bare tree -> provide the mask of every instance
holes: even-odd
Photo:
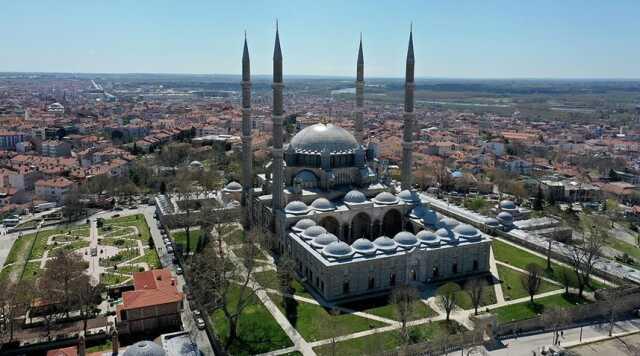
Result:
[[[558,307],[552,306],[544,311],[543,318],[546,324],[553,327],[553,345],[559,344],[559,329],[564,325],[570,320],[570,316],[569,312],[565,309]]]
[[[18,323],[16,319],[25,312],[32,300],[33,294],[35,289],[32,282],[24,280],[17,284],[11,283],[4,285],[0,289],[0,315],[3,315],[0,318],[0,351],[3,344],[12,342],[14,338],[15,327]]]
[[[522,285],[527,291],[530,297],[530,302],[533,303],[533,299],[534,295],[538,292],[541,286],[542,282],[543,271],[542,267],[535,263],[529,263],[526,267],[527,274],[522,276],[521,281]]]
[[[176,215],[179,225],[185,229],[186,237],[186,255],[189,255],[190,251],[191,237],[191,227],[196,224],[198,219],[193,213],[197,209],[193,200],[193,195],[198,193],[199,189],[194,180],[191,172],[186,168],[180,170],[176,173],[173,190],[177,195],[180,207],[185,213]]]
[[[584,288],[590,284],[591,279],[591,275],[595,267],[596,263],[602,254],[602,249],[606,242],[607,236],[601,225],[591,224],[589,219],[585,219],[585,228],[583,231],[583,238],[581,246],[574,245],[570,247],[569,252],[570,263],[574,270],[576,275],[576,281],[578,285],[579,295],[582,298]]]
[[[83,276],[87,265],[80,254],[74,252],[70,252],[62,248],[58,248],[53,254],[53,258],[47,261],[46,268],[42,278],[47,282],[43,284],[43,288],[51,289],[45,293],[47,297],[54,298],[58,307],[64,309],[66,316],[74,305],[74,302],[71,287],[75,284],[77,280]]]
[[[407,324],[416,313],[417,305],[419,298],[418,292],[416,288],[406,285],[397,286],[392,292],[391,297],[391,303],[394,307],[395,313],[401,323],[400,336],[405,346],[409,341],[409,334]]]
[[[446,320],[449,321],[451,312],[455,307],[457,302],[458,294],[461,290],[460,286],[454,282],[448,282],[437,289],[436,293],[438,296],[438,302],[441,307],[445,310],[446,316]]]
[[[91,284],[91,280],[89,276],[84,274],[76,280],[72,287],[72,298],[74,302],[74,309],[78,311],[83,323],[83,330],[86,334],[88,320],[96,315],[98,311],[97,306],[100,301],[100,296],[104,288],[99,284],[95,286]]]
[[[243,245],[243,258],[235,258],[232,254],[215,247],[211,244],[206,247],[190,261],[188,268],[193,288],[193,292],[196,302],[205,310],[219,310],[223,315],[228,325],[228,331],[225,337],[224,347],[227,351],[238,336],[238,330],[240,319],[247,307],[254,305],[257,301],[256,293],[261,287],[252,281],[251,275],[255,268],[255,259],[259,252],[257,245],[262,236],[257,233],[250,233]]]
[[[569,295],[569,289],[571,286],[576,284],[576,276],[573,270],[566,268],[562,267],[560,271],[560,281],[563,286],[565,289],[565,295]]]
[[[485,278],[480,277],[469,280],[466,284],[465,288],[471,298],[472,304],[474,307],[474,314],[478,316],[478,309],[482,301],[483,296],[486,288],[488,284]]]

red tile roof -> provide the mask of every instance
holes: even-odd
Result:
[[[128,291],[123,293],[123,304],[119,305],[117,309],[122,310],[142,308],[150,306],[179,302],[183,299],[183,293],[179,292],[176,286],[176,280],[172,277],[171,272],[167,269],[158,269],[149,271],[133,273],[135,291]]]

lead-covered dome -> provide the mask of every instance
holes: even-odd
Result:
[[[369,240],[364,238],[360,238],[353,242],[351,246],[356,252],[365,255],[371,255],[375,254],[376,250],[376,248],[374,244]]]
[[[420,205],[419,205],[414,208],[411,211],[409,215],[412,218],[420,219],[424,216],[425,212],[425,209]]]
[[[396,196],[388,192],[381,192],[374,197],[373,200],[375,203],[385,205],[389,205],[396,204],[399,200]]]
[[[303,238],[307,240],[311,240],[318,236],[323,234],[327,232],[325,228],[321,226],[316,225],[314,226],[309,227],[303,231],[301,235]]]
[[[464,238],[468,240],[477,240],[481,238],[481,235],[479,231],[474,227],[465,223],[454,228],[454,232],[460,237]]]
[[[497,216],[497,220],[502,224],[505,225],[509,225],[513,223],[513,215],[505,211],[501,211]]]
[[[432,227],[436,227],[439,223],[439,217],[437,213],[431,209],[426,207],[423,211],[422,220],[425,225]]]
[[[509,200],[502,200],[500,203],[500,208],[503,210],[514,210],[516,209],[516,205],[513,201]]]
[[[323,248],[322,253],[325,257],[330,257],[338,259],[347,258],[351,257],[355,253],[351,246],[342,241],[334,241],[329,244]]]
[[[238,192],[242,191],[242,187],[240,183],[233,181],[232,181],[225,186],[223,190],[229,192]]]
[[[293,201],[289,203],[288,203],[285,208],[285,213],[297,215],[304,214],[306,214],[309,210],[308,206],[303,202],[301,201]]]
[[[335,205],[327,199],[323,197],[319,197],[312,202],[311,207],[316,210],[319,211],[331,211],[336,209]]]
[[[150,341],[139,341],[132,345],[127,347],[122,356],[165,356],[166,354],[162,347],[155,343]]]
[[[348,152],[355,151],[359,145],[354,136],[346,130],[332,124],[327,124],[319,123],[307,127],[296,134],[290,141],[290,147],[297,151],[322,152],[326,149],[329,153]]]
[[[311,243],[313,247],[319,248],[323,248],[333,242],[339,241],[338,240],[338,238],[334,235],[330,233],[324,233],[317,236],[313,239]]]
[[[344,196],[343,200],[345,203],[356,204],[360,204],[366,202],[367,198],[366,198],[365,194],[357,190],[351,190]]]
[[[386,236],[381,236],[379,237],[373,241],[373,243],[376,247],[382,251],[387,252],[394,252],[397,246],[397,243],[392,239]]]
[[[448,230],[452,230],[457,226],[459,225],[459,222],[450,218],[445,218],[441,220],[440,221],[440,227],[444,228]]]
[[[402,247],[406,248],[410,248],[417,245],[418,243],[417,238],[410,232],[406,231],[402,231],[397,233],[394,237],[394,241],[399,245]]]
[[[399,198],[408,203],[415,203],[420,202],[420,198],[418,194],[415,190],[403,190],[398,194]]]
[[[437,246],[440,244],[440,237],[435,234],[434,232],[425,230],[422,230],[416,234],[416,237],[420,242],[432,247]]]
[[[313,220],[304,218],[298,221],[292,228],[292,230],[299,232],[305,231],[308,228],[316,225],[316,224]]]

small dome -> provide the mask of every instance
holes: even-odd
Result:
[[[440,241],[440,237],[438,236],[433,232],[425,230],[422,230],[416,234],[417,239],[421,242],[426,244],[430,246],[439,245]]]
[[[399,199],[395,196],[392,194],[388,192],[382,192],[377,195],[376,196],[373,200],[375,203],[385,205],[390,205],[398,203]]]
[[[411,218],[420,219],[423,217],[426,211],[421,205],[419,205],[412,209],[409,215]]]
[[[314,173],[310,171],[305,169],[297,173],[295,177],[297,180],[298,178],[300,182],[317,182],[318,178],[317,177]]]
[[[402,247],[409,248],[414,246],[418,244],[418,242],[415,235],[407,231],[401,231],[394,236],[394,241],[399,245]]]
[[[319,211],[331,211],[336,209],[335,205],[332,203],[327,199],[323,197],[321,197],[314,200],[311,205],[312,208]]]
[[[496,227],[500,224],[498,220],[494,218],[488,218],[483,222],[488,226],[492,227]]]
[[[190,161],[189,166],[192,168],[202,168],[204,167],[202,163],[199,161],[195,160],[191,162]]]
[[[481,237],[481,235],[479,231],[474,227],[470,225],[466,224],[464,224],[457,226],[453,231],[461,237],[469,240],[482,238]]]
[[[242,187],[240,183],[233,181],[232,181],[225,186],[224,190],[228,192],[238,192],[242,191]]]
[[[420,202],[420,198],[417,192],[413,190],[402,190],[398,195],[399,198],[408,203],[413,203]]]
[[[516,209],[516,205],[513,201],[509,200],[502,200],[499,205],[500,205],[500,208],[506,210],[512,210]]]
[[[376,247],[377,248],[385,252],[394,252],[397,246],[396,242],[390,238],[386,236],[381,236],[379,237],[373,241],[373,243]]]
[[[424,209],[422,220],[425,225],[432,227],[436,227],[439,223],[439,217],[437,213],[431,209]]]
[[[367,201],[365,194],[357,190],[351,190],[345,195],[343,200],[345,203],[358,204],[363,203]]]
[[[122,356],[165,356],[166,354],[162,347],[155,343],[151,341],[139,341],[132,345],[127,347]]]
[[[309,219],[300,219],[292,228],[292,230],[300,232],[304,231],[308,228],[316,225],[316,224],[313,220]]]
[[[325,257],[331,257],[340,259],[341,258],[346,258],[350,257],[355,253],[351,246],[342,241],[334,241],[329,244],[323,248],[322,253]]]
[[[309,209],[305,203],[301,201],[292,201],[286,205],[285,210],[286,213],[295,215],[306,214],[309,210]]]
[[[450,240],[455,239],[455,236],[453,232],[452,231],[445,228],[441,228],[436,231],[436,235],[442,239],[443,240]]]
[[[370,255],[375,254],[376,250],[376,248],[374,244],[369,240],[364,238],[360,238],[353,242],[351,246],[357,253],[360,253],[366,255]]]
[[[316,225],[307,228],[304,231],[301,235],[304,239],[309,240],[311,240],[318,236],[319,236],[327,232],[325,228],[321,226]]]
[[[509,213],[505,211],[502,211],[504,212],[500,212],[497,216],[497,219],[500,223],[505,224],[511,224],[513,221],[513,216]]]
[[[317,248],[323,248],[333,242],[339,241],[338,240],[338,238],[334,235],[330,233],[323,233],[313,239],[311,245]]]
[[[459,222],[450,218],[445,218],[440,221],[440,227],[444,228],[448,230],[452,230],[457,226],[459,225]]]

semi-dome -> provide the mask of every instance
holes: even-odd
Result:
[[[422,230],[416,234],[416,238],[422,243],[426,244],[429,246],[435,246],[439,245],[440,241],[440,237],[435,234],[434,232],[425,230]]]
[[[225,192],[226,191],[231,192],[238,192],[242,191],[242,187],[240,183],[233,181],[229,183],[224,187]]]
[[[454,228],[454,232],[460,237],[470,240],[480,239],[481,235],[479,231],[474,227],[465,223]]]
[[[497,220],[502,224],[505,225],[509,225],[513,223],[513,216],[509,213],[505,211],[501,211],[497,216]]]
[[[285,208],[285,212],[289,214],[299,215],[300,214],[306,214],[309,210],[308,206],[303,202],[301,201],[293,201],[289,203],[288,203]]]
[[[385,205],[389,205],[396,204],[399,200],[397,197],[392,194],[388,192],[382,192],[378,194],[373,199],[374,203]]]
[[[418,243],[416,236],[410,232],[406,231],[402,231],[397,233],[394,237],[394,241],[399,245],[402,247],[409,248],[417,245]]]
[[[366,198],[365,194],[357,190],[350,190],[344,197],[343,201],[346,203],[354,204],[358,204],[366,202],[367,198]]]
[[[514,210],[516,209],[516,205],[513,201],[509,200],[502,200],[499,205],[500,205],[500,208],[504,210]]]
[[[300,232],[304,231],[308,228],[316,225],[316,224],[313,220],[304,218],[298,221],[292,228],[292,230]]]
[[[311,245],[317,248],[323,248],[333,242],[338,241],[338,238],[334,235],[330,233],[326,232],[317,236],[313,239]]]
[[[376,248],[374,244],[369,240],[364,238],[360,238],[353,242],[351,246],[355,251],[356,252],[365,255],[371,255],[375,254],[376,250]]]
[[[382,251],[387,252],[392,252],[396,250],[397,244],[394,240],[386,236],[380,236],[373,241],[373,243],[376,247]]]
[[[342,241],[334,241],[329,244],[323,248],[322,253],[325,257],[330,257],[339,259],[351,257],[355,253],[351,246]]]
[[[420,219],[423,217],[426,211],[421,205],[419,205],[412,209],[409,215],[411,218]]]
[[[440,221],[440,227],[444,228],[448,230],[452,230],[457,226],[459,225],[459,222],[450,218],[445,218],[441,220]]]
[[[297,151],[322,152],[326,150],[330,153],[347,152],[353,151],[357,149],[359,145],[354,136],[346,130],[332,124],[328,124],[318,123],[305,128],[292,137],[290,143],[290,147]]]
[[[309,170],[306,169],[302,170],[296,174],[295,179],[302,183],[314,183],[318,181],[318,177],[312,172]]]
[[[433,227],[439,225],[439,217],[437,213],[431,209],[424,209],[423,215],[422,216],[422,220],[425,225]]]
[[[407,190],[409,189],[401,191],[398,195],[398,197],[404,201],[409,203],[413,203],[420,202],[420,198],[417,192],[413,190]]]
[[[165,356],[166,354],[162,347],[155,343],[151,341],[139,341],[130,346],[126,348],[125,353],[124,351],[123,356]]]
[[[319,197],[312,202],[311,207],[316,210],[319,211],[331,211],[336,209],[335,205],[327,199],[323,197]]]
[[[321,226],[316,225],[314,226],[309,227],[303,231],[301,235],[304,239],[309,240],[311,240],[318,236],[319,236],[327,232],[325,228]]]

